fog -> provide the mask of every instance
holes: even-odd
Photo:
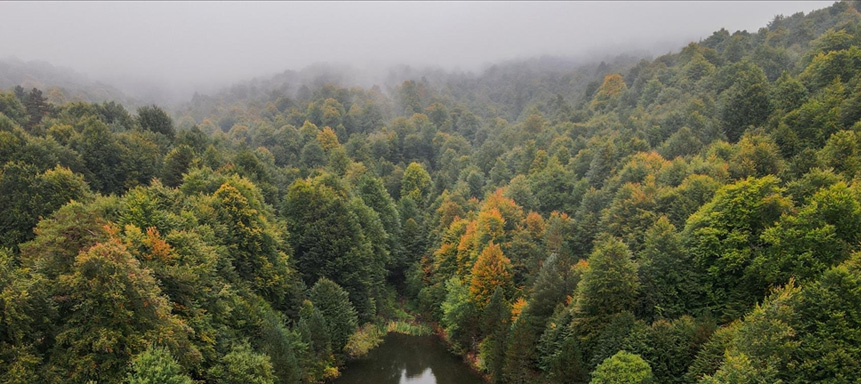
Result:
[[[580,58],[630,52],[658,54],[681,48],[685,43],[705,38],[718,29],[757,31],[779,14],[785,15],[827,7],[831,2],[392,2],[350,3],[338,2],[292,3],[270,2],[173,2],[0,3],[0,57],[14,57],[24,61],[37,60],[74,69],[92,79],[112,84],[133,95],[160,93],[174,99],[188,98],[193,91],[208,92],[244,79],[304,68],[315,63],[327,62],[367,70],[379,70],[394,65],[431,66],[451,70],[476,71],[494,62],[546,55]]]

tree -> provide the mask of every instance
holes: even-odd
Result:
[[[310,292],[310,298],[316,308],[318,308],[326,320],[327,328],[331,336],[332,350],[339,354],[341,353],[349,338],[358,329],[358,319],[356,311],[350,302],[348,297],[348,293],[334,282],[325,278],[321,278],[315,283]]]
[[[404,170],[400,193],[401,198],[410,197],[419,204],[423,204],[425,200],[430,192],[431,184],[431,179],[429,174],[421,164],[413,162]]]
[[[703,344],[690,364],[684,379],[688,382],[697,382],[706,376],[713,375],[719,370],[725,359],[727,350],[731,345],[741,321],[735,321],[716,330],[711,336],[708,341]]]
[[[575,286],[571,286],[570,282],[566,281],[567,271],[571,266],[564,262],[564,258],[554,253],[547,258],[542,265],[531,291],[530,301],[528,309],[530,314],[539,318],[542,323],[552,315],[554,310],[558,304],[563,303],[568,294],[572,294]]]
[[[129,384],[193,384],[192,379],[182,371],[182,367],[178,364],[171,354],[170,351],[162,347],[151,347],[135,357],[131,363],[131,371],[128,375],[127,380]]]
[[[666,217],[662,215],[646,233],[644,243],[644,249],[638,256],[640,266],[638,275],[642,285],[641,304],[643,316],[650,319],[663,318],[672,319],[690,312],[697,301],[697,282],[689,255],[682,246],[681,239],[675,228]]]
[[[43,119],[51,111],[51,105],[47,102],[47,98],[43,96],[41,90],[33,88],[26,96],[23,101],[22,101],[27,111],[29,118],[25,125],[25,129],[30,132],[33,132]]]
[[[650,366],[638,355],[623,351],[619,352],[607,359],[598,366],[593,373],[590,384],[645,384],[654,382]]]
[[[762,238],[769,246],[765,253],[754,261],[752,267],[760,271],[766,281],[774,285],[786,284],[792,277],[801,283],[817,279],[821,273],[847,259],[858,247],[861,231],[861,204],[858,193],[841,181],[815,193],[805,206],[801,207],[795,215],[786,214],[772,227],[764,231]]]
[[[103,193],[121,193],[126,189],[125,180],[126,176],[119,165],[129,161],[123,158],[123,149],[115,136],[110,131],[106,124],[91,117],[81,122],[83,128],[80,135],[74,135],[70,141],[70,146],[79,153],[87,154],[83,159],[87,170],[92,177],[87,180],[94,189]]]
[[[604,184],[605,181],[610,175],[614,165],[614,159],[616,148],[610,140],[601,145],[594,154],[588,169],[585,175],[590,185],[597,189],[601,188]]]
[[[481,253],[472,269],[472,277],[470,285],[470,295],[471,299],[475,304],[480,312],[484,309],[497,289],[501,289],[503,294],[507,296],[510,295],[513,289],[511,267],[511,262],[502,252],[501,248],[497,245],[491,242]]]
[[[14,93],[0,92],[0,114],[4,115],[19,125],[26,125],[28,116],[25,107],[20,100],[16,97]]]
[[[861,313],[858,304],[861,300],[861,254],[855,252],[850,259],[825,271],[817,281],[803,288],[793,306],[796,313],[792,327],[799,337],[794,359],[796,364],[786,375],[786,381],[797,380],[804,382],[838,382],[857,379],[861,370]]]
[[[227,354],[223,358],[221,364],[213,366],[208,372],[216,384],[274,384],[275,380],[269,356],[262,354],[255,353],[247,344],[241,344],[236,346]]]
[[[477,314],[474,303],[470,299],[469,287],[463,284],[459,278],[455,276],[446,281],[445,285],[446,293],[445,299],[441,306],[443,315],[441,321],[450,339],[460,348],[471,348],[473,341],[475,324],[474,323],[477,318]]]
[[[303,304],[299,314],[299,321],[297,327],[302,341],[308,348],[301,365],[306,373],[306,378],[312,382],[323,378],[325,370],[334,362],[331,348],[332,344],[331,335],[328,331],[326,321],[321,311],[315,307],[310,301],[306,300]]]
[[[83,251],[77,256],[70,272],[60,276],[57,295],[67,295],[71,305],[56,335],[56,350],[51,359],[61,370],[67,379],[82,382],[89,380],[111,383],[120,382],[130,357],[144,351],[151,343],[159,341],[175,348],[187,345],[185,339],[190,330],[181,320],[171,313],[170,304],[162,295],[158,286],[150,271],[142,268],[118,239],[112,239]],[[184,354],[200,354],[194,349],[182,348],[177,351]]]
[[[385,231],[387,236],[387,246],[390,256],[388,268],[394,272],[407,267],[401,238],[402,232],[400,216],[395,202],[387,192],[381,179],[367,174],[361,176],[356,187],[357,193],[365,204],[377,213]]]
[[[287,256],[279,243],[281,236],[272,226],[261,210],[264,208],[260,191],[247,180],[235,178],[222,184],[212,196],[212,203],[220,229],[221,243],[229,252],[229,260],[238,275],[253,286],[256,291],[277,305],[283,305],[285,300],[290,296],[291,285],[295,275],[288,265]]]
[[[764,371],[756,367],[745,354],[737,353],[727,353],[725,362],[721,369],[712,376],[705,376],[698,382],[704,384],[756,384],[779,383],[783,382],[775,378],[775,373],[771,371]]]
[[[768,117],[771,110],[771,105],[768,97],[769,93],[767,80],[764,72],[755,64],[744,61],[731,68],[732,86],[721,94],[720,113],[721,125],[728,140],[732,143],[737,141],[749,126],[760,126]]]
[[[162,109],[155,105],[139,107],[137,110],[137,118],[136,120],[141,129],[162,134],[172,139],[175,135],[175,130],[172,119]]]
[[[501,288],[497,288],[490,300],[481,317],[481,329],[486,335],[481,345],[481,353],[483,357],[485,366],[491,378],[491,383],[502,383],[505,352],[509,328],[511,309],[505,299],[504,293]]]
[[[713,308],[723,320],[736,318],[749,309],[756,300],[765,296],[769,288],[764,275],[751,266],[763,248],[761,237],[762,233],[792,207],[791,201],[783,196],[784,189],[779,186],[779,180],[772,175],[757,179],[751,178],[725,186],[717,191],[712,201],[704,205],[688,219],[683,235],[683,242],[691,254],[697,271],[702,277],[707,296],[705,306]]]
[[[534,369],[536,360],[535,343],[537,336],[534,322],[530,317],[528,313],[522,313],[513,322],[506,348],[505,361],[503,369],[503,374],[504,382],[514,384],[522,384],[531,383],[537,375]]]
[[[301,337],[296,328],[291,329],[285,324],[286,319],[278,313],[270,312],[263,321],[260,338],[260,351],[269,356],[273,367],[273,373],[276,379],[276,383],[298,383],[303,379],[304,373],[302,369],[301,360],[306,354],[307,345],[302,342]]]
[[[588,260],[589,267],[584,273],[577,287],[576,308],[578,315],[583,317],[605,319],[611,315],[624,311],[629,311],[634,308],[640,287],[637,275],[637,265],[633,262],[632,257],[625,244],[616,238],[606,237],[597,243]]]
[[[591,102],[591,108],[598,110],[613,109],[620,98],[627,91],[627,86],[623,78],[620,74],[610,74],[604,77],[603,82]]]
[[[351,209],[348,203],[347,191],[341,189],[336,180],[322,177],[312,180],[298,180],[292,184],[288,190],[282,214],[286,217],[289,243],[294,252],[297,268],[306,284],[312,284],[322,277],[330,279],[346,290],[349,294],[350,301],[355,305],[360,317],[368,319],[375,313],[372,301],[373,289],[383,283],[373,278],[384,274],[373,271],[374,266],[381,265],[373,260],[373,249],[363,231],[357,216]],[[327,185],[329,179],[333,184]]]
[[[183,174],[187,172],[194,158],[194,151],[190,146],[183,144],[174,148],[165,156],[162,177],[164,184],[170,187],[178,187],[182,182]]]

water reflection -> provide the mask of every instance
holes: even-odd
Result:
[[[396,334],[388,334],[381,345],[369,353],[366,358],[349,363],[341,376],[333,384],[473,384],[479,384],[483,383],[480,377],[473,372],[457,357],[450,354],[442,343],[433,336],[421,337]]]

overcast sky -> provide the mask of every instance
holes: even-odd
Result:
[[[486,64],[504,60],[543,55],[574,56],[597,52],[679,49],[683,43],[704,38],[720,28],[755,31],[777,16],[827,7],[833,2],[634,2],[322,2],[285,3],[279,2],[84,2],[78,3],[36,2],[0,2],[0,56],[13,56],[23,60],[41,60],[74,69],[99,80],[141,79],[180,88],[209,83],[223,84],[322,62],[345,63],[359,67],[399,64],[442,66],[451,69],[475,70]]]

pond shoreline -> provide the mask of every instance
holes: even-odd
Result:
[[[392,335],[398,335],[425,339],[417,339],[418,342],[429,343],[425,340],[434,340],[443,351],[447,358],[440,357],[440,351],[434,351],[428,352],[437,359],[438,364],[450,364],[455,361],[464,370],[470,373],[464,376],[472,376],[475,382],[488,383],[490,378],[479,367],[477,358],[472,354],[457,353],[452,347],[447,334],[439,324],[417,320],[413,316],[412,320],[391,320],[384,324],[366,324],[355,333],[351,339],[360,340],[364,344],[359,353],[350,356],[342,367],[339,375],[326,382],[336,384],[344,383],[349,384],[355,374],[354,370],[361,370],[368,371],[367,364],[373,364],[373,360],[381,354],[391,353],[387,351],[379,351],[380,348],[386,348],[385,342],[393,340]],[[434,367],[429,367],[431,377],[436,377]],[[431,345],[424,345],[429,349],[437,349]],[[404,351],[403,355],[409,355],[409,351]],[[403,358],[403,356],[397,356],[394,358]],[[449,366],[447,370],[454,369]],[[384,362],[375,362],[379,364]]]
[[[490,383],[491,379],[488,373],[484,372],[479,365],[478,359],[475,354],[470,352],[462,353],[458,353],[454,351],[453,345],[443,327],[434,322],[430,324],[434,332],[435,336],[441,340],[446,345],[448,350],[452,355],[460,357],[463,362],[477,375],[481,377],[485,383]]]

